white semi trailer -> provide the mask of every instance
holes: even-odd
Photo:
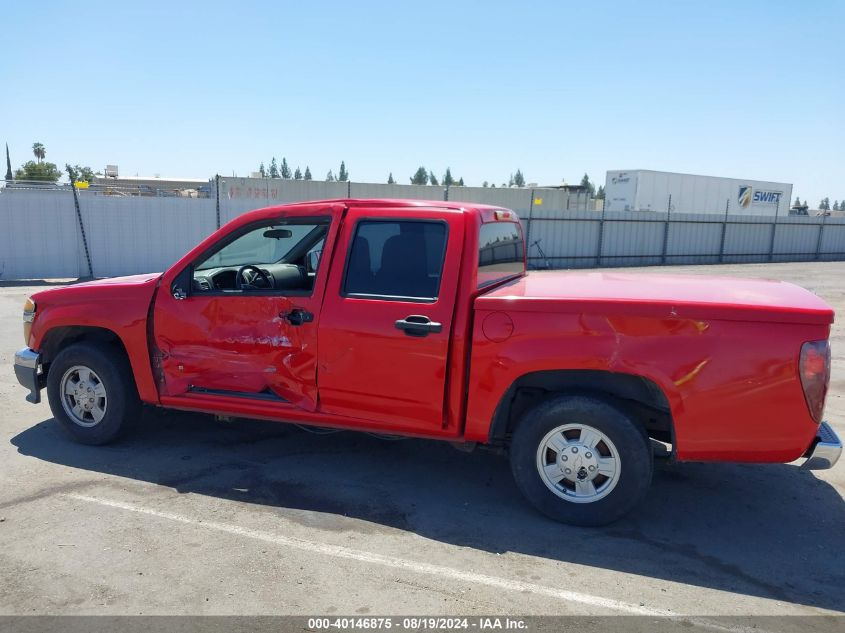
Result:
[[[788,215],[792,197],[792,184],[694,175],[646,170],[617,170],[607,172],[605,188],[605,211],[653,211],[657,212],[725,214],[726,210],[731,215]]]

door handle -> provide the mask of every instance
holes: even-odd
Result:
[[[313,313],[311,313],[303,309],[295,308],[287,312],[280,312],[279,317],[288,321],[292,326],[299,326],[305,323],[309,323],[313,321],[314,317]]]
[[[409,315],[404,319],[398,320],[394,323],[396,328],[404,331],[406,335],[416,337],[424,337],[431,333],[438,333],[442,331],[442,324],[430,320],[427,316],[421,315]]]

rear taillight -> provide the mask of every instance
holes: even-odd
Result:
[[[802,346],[799,364],[799,374],[805,397],[810,412],[815,422],[821,422],[830,378],[830,346],[827,340],[805,342]]]

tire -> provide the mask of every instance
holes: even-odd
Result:
[[[88,343],[77,343],[61,351],[50,365],[47,380],[48,399],[53,416],[70,436],[79,443],[94,445],[106,444],[116,439],[140,414],[141,405],[129,363],[122,353],[106,345],[96,345]],[[67,387],[73,393],[63,394]]]
[[[617,520],[627,513],[644,498],[652,479],[653,461],[650,442],[634,419],[606,400],[594,395],[559,395],[547,400],[525,414],[514,429],[510,450],[511,467],[517,485],[523,494],[540,512],[560,522],[580,526],[601,526]]]

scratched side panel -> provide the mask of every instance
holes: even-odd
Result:
[[[494,410],[510,384],[520,376],[535,371],[562,369],[591,369],[638,375],[651,379],[666,393],[675,424],[677,457],[683,460],[790,461],[800,456],[812,440],[817,427],[809,415],[797,375],[798,354],[803,341],[828,337],[828,326],[700,320],[617,315],[510,312],[514,325],[514,335],[500,344],[485,339],[480,326],[488,311],[476,313],[473,344],[467,423],[467,439],[485,441]]]

